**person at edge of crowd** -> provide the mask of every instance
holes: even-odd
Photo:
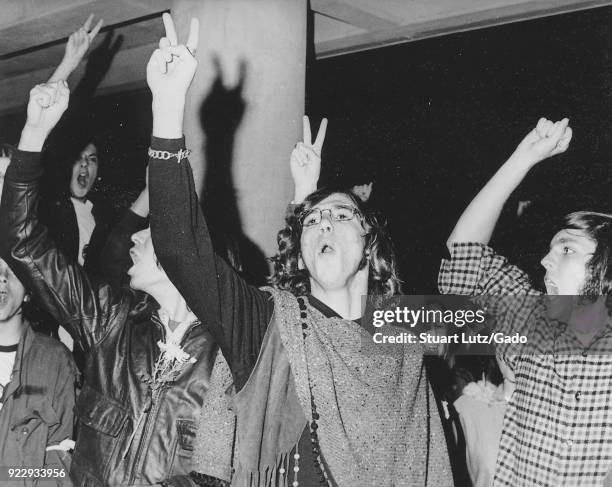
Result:
[[[453,485],[448,456],[439,416],[424,371],[422,353],[409,347],[394,347],[382,355],[370,337],[374,330],[361,323],[361,298],[368,293],[392,295],[399,289],[391,243],[384,229],[362,209],[362,202],[349,191],[317,190],[324,128],[312,144],[309,126],[305,123],[303,144],[292,155],[291,166],[296,186],[296,203],[301,203],[279,235],[279,252],[274,259],[273,287],[261,289],[250,286],[215,255],[199,203],[183,137],[183,113],[186,94],[198,64],[192,54],[194,45],[180,46],[170,16],[165,14],[166,34],[148,65],[147,76],[153,97],[153,154],[149,167],[152,236],[159,260],[196,314],[206,320],[232,371],[236,393],[233,404],[237,417],[232,486],[281,486],[294,485],[384,486]]]
[[[148,294],[156,309],[139,306],[134,293],[103,281],[90,279],[81,266],[63,254],[38,219],[39,182],[42,171],[39,153],[48,134],[57,123],[68,104],[69,93],[65,81],[36,86],[31,92],[27,118],[18,147],[7,170],[0,214],[0,256],[8,261],[15,274],[32,294],[57,321],[66,325],[89,355],[83,388],[77,401],[78,435],[71,467],[71,478],[76,486],[105,486],[162,485],[193,486],[189,476],[197,418],[209,384],[208,380],[217,349],[210,334],[190,310],[157,261],[148,228],[132,236],[133,246],[130,251],[133,264],[129,271],[131,288]]]
[[[513,383],[507,377],[511,376],[511,372],[501,373],[494,356],[456,356],[456,364],[452,371],[459,396],[454,401],[453,406],[460,424],[464,442],[465,453],[464,458],[472,487],[491,487],[493,480],[505,412],[513,390]]]
[[[103,201],[92,202],[90,195],[98,176],[100,150],[102,143],[94,137],[89,137],[82,146],[77,148],[69,157],[74,158],[70,165],[70,176],[65,189],[61,189],[50,204],[45,205],[48,210],[41,214],[51,234],[66,256],[72,257],[89,271],[97,271],[98,258],[112,227],[110,206]],[[81,62],[103,24],[102,19],[90,30],[93,19],[93,13],[79,29],[70,36],[66,45],[64,57],[48,82],[52,83],[61,80],[66,80]]]
[[[565,152],[573,135],[566,118],[556,123],[541,118],[536,127],[522,141],[508,160],[496,173],[464,211],[447,242],[451,257],[442,261],[439,277],[440,293],[480,296],[499,330],[507,335],[519,333],[529,338],[527,345],[498,345],[497,355],[514,375],[515,388],[509,400],[503,426],[493,485],[497,487],[602,485],[612,466],[612,391],[606,378],[612,374],[612,325],[609,296],[612,289],[612,215],[585,211],[568,214],[560,230],[552,238],[549,251],[541,262],[546,271],[545,279],[546,293],[557,297],[545,299],[530,283],[527,275],[487,246],[504,203],[534,165],[547,158]]]
[[[4,481],[24,481],[21,485],[36,486],[36,480],[24,474],[21,478],[17,478],[20,468],[43,468],[49,478],[43,485],[72,486],[68,473],[71,461],[70,452],[74,444],[72,438],[74,419],[75,389],[78,372],[68,350],[56,340],[33,331],[24,313],[29,298],[24,287],[4,259],[0,258],[0,464],[3,470]],[[4,175],[10,161],[4,153],[0,159],[0,199],[2,194]],[[13,469],[13,478],[8,470],[9,466]]]
[[[113,207],[99,194],[92,190],[98,178],[100,160],[106,151],[102,138],[82,134],[84,114],[78,112],[85,111],[83,106],[73,107],[68,110],[74,112],[70,118],[80,119],[69,126],[62,127],[54,135],[55,143],[45,151],[49,160],[46,166],[46,172],[53,175],[44,180],[48,187],[41,192],[40,219],[47,227],[51,236],[65,255],[82,265],[92,275],[102,270],[100,256],[115,221]],[[52,83],[61,80],[67,80],[80,64],[103,25],[102,19],[92,27],[94,17],[92,13],[82,26],[69,36],[63,58],[48,81]],[[81,370],[83,369],[84,351],[75,346],[72,338],[62,324],[58,324],[43,312],[37,318],[40,330],[54,336],[57,328],[57,336],[73,353]]]

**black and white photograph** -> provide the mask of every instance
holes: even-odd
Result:
[[[0,22],[0,487],[612,487],[612,0],[2,0]]]

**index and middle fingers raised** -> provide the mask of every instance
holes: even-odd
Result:
[[[325,117],[322,120],[315,140],[312,144],[312,137],[310,124],[308,116],[303,116],[303,140],[304,144],[312,147],[315,152],[320,156],[321,152],[325,138],[328,121]]]
[[[178,40],[176,32],[172,18],[170,14],[164,13],[162,16],[163,23],[165,28],[165,36],[168,40],[171,46],[178,46]]]
[[[187,41],[185,45],[192,55],[196,50],[199,38],[199,22],[197,18],[191,18],[190,28]],[[178,38],[172,17],[169,13],[164,13],[162,17],[166,34],[170,47],[178,46]]]
[[[94,16],[94,14],[90,14],[89,16],[83,25],[82,29],[83,28],[89,37],[90,41],[97,35],[101,28],[103,24],[103,19],[100,19],[97,23],[94,28],[90,30],[91,26]]]

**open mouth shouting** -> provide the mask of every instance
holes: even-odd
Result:
[[[134,265],[136,265],[139,261],[139,257],[138,253],[134,247],[132,247],[129,251],[130,256]]]
[[[336,251],[334,244],[327,240],[325,240],[320,243],[317,254],[325,256],[329,256],[335,253]]]
[[[81,168],[78,173],[77,178],[77,183],[81,189],[87,189],[89,182],[89,172],[87,168]]]
[[[128,275],[132,275],[132,272],[137,265],[140,260],[140,257],[138,253],[133,246],[129,251],[129,254],[132,261],[132,265],[128,270]]]

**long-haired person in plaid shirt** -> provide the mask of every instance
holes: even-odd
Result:
[[[488,243],[505,202],[533,166],[545,159],[568,149],[572,134],[567,118],[555,123],[541,118],[536,127],[523,140],[512,155],[474,199],[461,216],[447,243],[452,258],[442,260],[439,278],[440,293],[481,296],[498,329],[507,334],[519,332],[529,337],[529,342],[520,349],[504,346],[498,347],[498,356],[506,362],[513,373],[516,388],[508,404],[493,483],[494,487],[509,486],[602,486],[612,466],[612,353],[612,322],[609,311],[612,286],[612,215],[590,212],[579,212],[568,215],[562,228],[551,240],[550,250],[541,262],[546,270],[545,285],[547,295],[566,295],[566,298],[544,298],[530,283],[527,275],[489,247]],[[572,303],[572,311],[562,322],[559,313],[568,302]],[[586,310],[598,319],[579,320],[575,317]]]

